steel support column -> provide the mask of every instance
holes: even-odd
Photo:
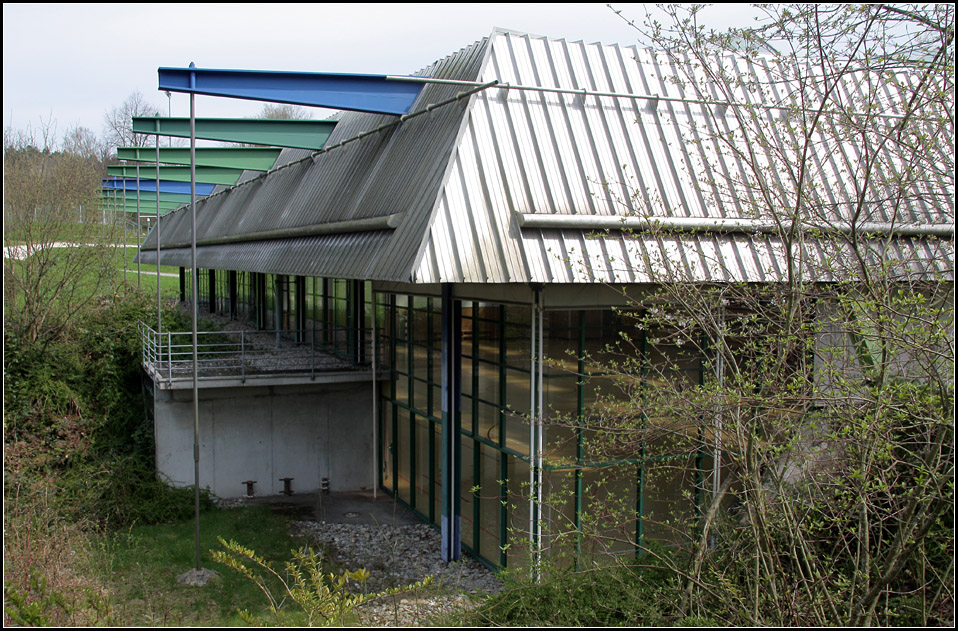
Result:
[[[208,289],[209,313],[213,314],[217,312],[216,278],[215,269],[208,269]]]
[[[460,486],[461,465],[460,442],[461,358],[461,302],[453,299],[451,284],[442,284],[442,455],[441,467],[442,481],[441,535],[442,541],[441,558],[446,563],[461,559]]]
[[[231,321],[238,317],[238,300],[237,273],[234,269],[228,272],[229,310],[228,315]]]
[[[179,299],[181,303],[186,302],[186,269],[183,267],[179,267]]]

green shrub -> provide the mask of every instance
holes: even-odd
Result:
[[[39,345],[5,330],[4,380],[5,394],[5,485],[19,484],[21,489],[31,489],[30,481],[40,476],[57,476],[56,502],[66,516],[76,516],[114,528],[135,523],[154,523],[185,518],[193,512],[193,494],[191,489],[174,489],[157,480],[153,457],[153,428],[144,411],[140,340],[137,326],[140,321],[153,322],[156,316],[155,298],[123,284],[112,297],[104,298],[77,317],[73,328],[51,342]],[[164,326],[181,327],[188,323],[179,310],[166,308]],[[204,493],[204,505],[210,506],[209,496]]]
[[[692,622],[680,615],[677,606],[681,583],[663,561],[671,556],[665,550],[657,549],[631,564],[620,564],[577,571],[571,568],[544,568],[538,581],[533,580],[528,569],[502,573],[506,589],[484,601],[474,610],[464,613],[458,622],[466,626],[666,626]],[[695,621],[696,626],[718,626],[718,622],[703,618]]]

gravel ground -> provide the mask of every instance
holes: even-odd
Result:
[[[361,622],[368,626],[420,626],[428,623],[430,617],[459,608],[467,607],[479,596],[500,591],[503,587],[492,572],[473,559],[466,557],[463,561],[446,565],[440,559],[440,533],[427,524],[391,526],[336,524],[294,520],[291,524],[292,535],[303,537],[309,542],[321,544],[343,568],[353,570],[365,568],[372,574],[366,588],[372,591],[420,581],[431,575],[437,588],[427,590],[425,594],[405,594],[369,603],[359,610]]]

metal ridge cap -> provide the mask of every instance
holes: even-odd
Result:
[[[330,222],[290,228],[275,229],[251,233],[207,238],[197,240],[197,246],[203,246],[250,242],[281,239],[354,233],[396,229],[401,221],[402,212],[388,215],[376,217]],[[175,242],[161,245],[160,249],[176,249],[191,246],[189,242]]]

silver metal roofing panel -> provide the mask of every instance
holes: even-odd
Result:
[[[453,159],[455,177],[446,182],[441,205],[414,277],[415,282],[651,282],[665,268],[690,281],[778,281],[786,274],[783,247],[775,235],[703,234],[692,236],[610,233],[601,238],[588,238],[582,229],[518,229],[515,213],[586,215],[644,215],[709,218],[766,216],[754,174],[745,169],[737,153],[749,149],[733,139],[742,132],[734,111],[691,101],[699,99],[753,103],[757,108],[743,111],[769,129],[782,130],[785,114],[766,105],[792,106],[795,93],[787,83],[789,69],[761,60],[724,59],[730,68],[753,73],[766,88],[754,93],[741,86],[726,94],[713,85],[689,83],[682,73],[686,68],[644,50],[563,41],[507,32],[496,32],[480,80],[526,85],[679,98],[682,102],[583,94],[563,94],[491,88],[475,97],[468,113],[469,121]],[[848,218],[845,209],[857,196],[865,160],[851,147],[839,146],[825,134],[812,140],[805,165],[815,177],[805,190],[814,210],[807,218],[827,222]],[[954,180],[944,175],[920,187],[926,197],[905,205],[894,219],[899,222],[945,223],[954,221]],[[779,192],[775,207],[785,207],[797,180],[795,165],[784,159],[798,135],[778,132],[773,150],[781,154],[759,154],[763,175]],[[889,239],[887,251],[952,270],[953,244],[940,242],[936,261],[920,239]],[[803,249],[808,272],[825,281],[828,262],[837,254],[834,246],[808,242]],[[878,174],[877,184],[868,190],[874,210],[869,221],[891,221],[882,198],[888,194],[880,184],[889,174]],[[863,76],[842,86],[848,101],[869,77]],[[894,111],[895,92],[886,86],[886,111]],[[942,148],[942,175],[954,157]]]
[[[557,40],[498,30],[492,36],[423,70],[426,76],[600,92],[634,96],[558,93],[493,87],[351,143],[293,163],[210,198],[199,206],[200,238],[401,214],[402,220],[395,230],[200,247],[200,266],[421,283],[642,283],[655,281],[664,269],[684,280],[773,282],[784,279],[785,259],[781,242],[775,235],[717,234],[660,235],[614,231],[596,237],[584,229],[520,228],[516,214],[591,216],[661,216],[707,218],[768,218],[756,177],[766,178],[779,193],[774,206],[784,207],[798,179],[789,146],[799,135],[781,131],[788,117],[767,105],[795,105],[788,68],[764,60],[722,59],[730,70],[751,72],[759,81],[724,92],[706,81],[690,60],[674,62],[644,50]],[[843,220],[869,163],[853,146],[834,143],[826,132],[809,146],[805,164],[814,176],[805,193],[812,209],[806,219]],[[891,216],[886,202],[896,173],[876,172],[867,193],[872,222],[945,223],[954,221],[954,152],[946,141],[935,158],[939,166]],[[874,243],[873,258],[882,256],[953,273],[953,241],[894,238]],[[766,168],[758,175],[745,168],[738,155],[753,148],[742,143],[739,116],[747,116],[775,133],[773,153],[758,153]],[[894,112],[900,95],[890,81],[865,92],[863,84],[876,78],[864,75],[840,87],[847,102],[878,97],[885,111]],[[327,145],[331,147],[395,119],[387,116],[344,112]],[[848,254],[837,245],[809,242],[802,246],[811,279],[828,280],[827,262]],[[432,84],[425,87],[412,111],[454,96],[462,87]],[[188,213],[180,211],[162,228],[165,243],[189,236]],[[910,155],[883,155],[900,173],[908,169]],[[700,103],[695,99],[755,104],[755,110]],[[182,265],[182,250],[163,254],[164,261]]]

